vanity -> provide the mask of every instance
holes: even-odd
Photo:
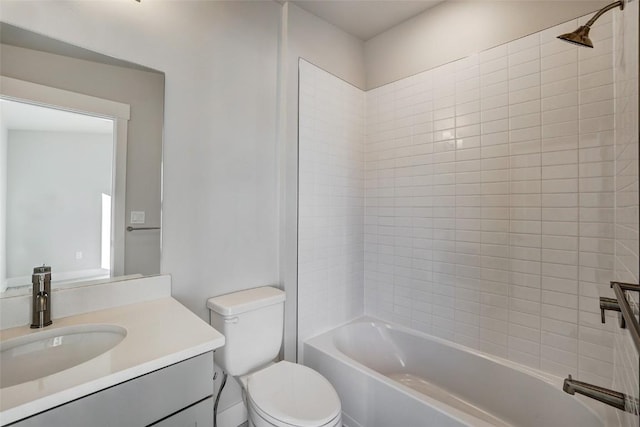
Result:
[[[190,426],[213,425],[213,351],[224,344],[224,337],[214,329],[170,296],[170,276],[158,276],[55,292],[53,301],[58,303],[57,313],[71,315],[54,319],[53,325],[42,329],[30,329],[28,324],[0,330],[1,369],[12,368],[6,373],[0,371],[0,425],[20,427],[33,426]],[[0,307],[4,311],[10,304],[5,300]],[[15,320],[2,318],[4,326]],[[84,301],[81,308],[75,303],[79,300]],[[18,299],[12,305],[21,305]],[[29,353],[38,357],[29,359]]]

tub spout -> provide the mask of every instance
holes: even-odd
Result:
[[[563,391],[569,394],[573,395],[577,393],[581,394],[599,401],[623,411],[629,412],[638,415],[638,408],[639,404],[638,399],[629,396],[623,393],[615,391],[595,385],[572,379],[571,375],[568,375],[563,384]]]

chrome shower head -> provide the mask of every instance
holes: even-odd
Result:
[[[570,33],[563,34],[557,37],[558,38],[567,42],[580,46],[586,47],[593,48],[593,44],[589,36],[590,27],[586,26],[580,26],[578,29]]]
[[[563,34],[557,37],[557,38],[579,46],[593,48],[593,44],[589,36],[589,32],[591,27],[596,20],[605,13],[610,10],[618,7],[622,10],[624,10],[624,0],[620,0],[606,6],[599,11],[583,26],[581,26],[576,30],[570,33]]]

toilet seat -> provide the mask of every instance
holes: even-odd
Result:
[[[339,397],[329,382],[317,372],[305,366],[288,362],[282,361],[253,374],[247,378],[247,393],[248,403],[258,416],[274,426],[291,427],[322,427],[335,425],[341,414],[341,407]]]

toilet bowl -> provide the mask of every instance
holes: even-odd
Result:
[[[273,426],[284,427],[328,427],[341,426],[341,406],[339,398],[335,390],[325,378],[315,371],[305,366],[285,361],[281,361],[259,371],[241,378],[246,395],[250,426],[259,427]]]
[[[285,295],[283,291],[267,286],[228,294],[208,299],[207,305],[211,311],[211,325],[225,336],[225,346],[215,352],[216,363],[228,374],[238,378],[244,388],[250,427],[330,427],[341,426],[341,402],[333,386],[319,373],[308,367],[286,361],[274,362],[280,351],[283,336]]]

